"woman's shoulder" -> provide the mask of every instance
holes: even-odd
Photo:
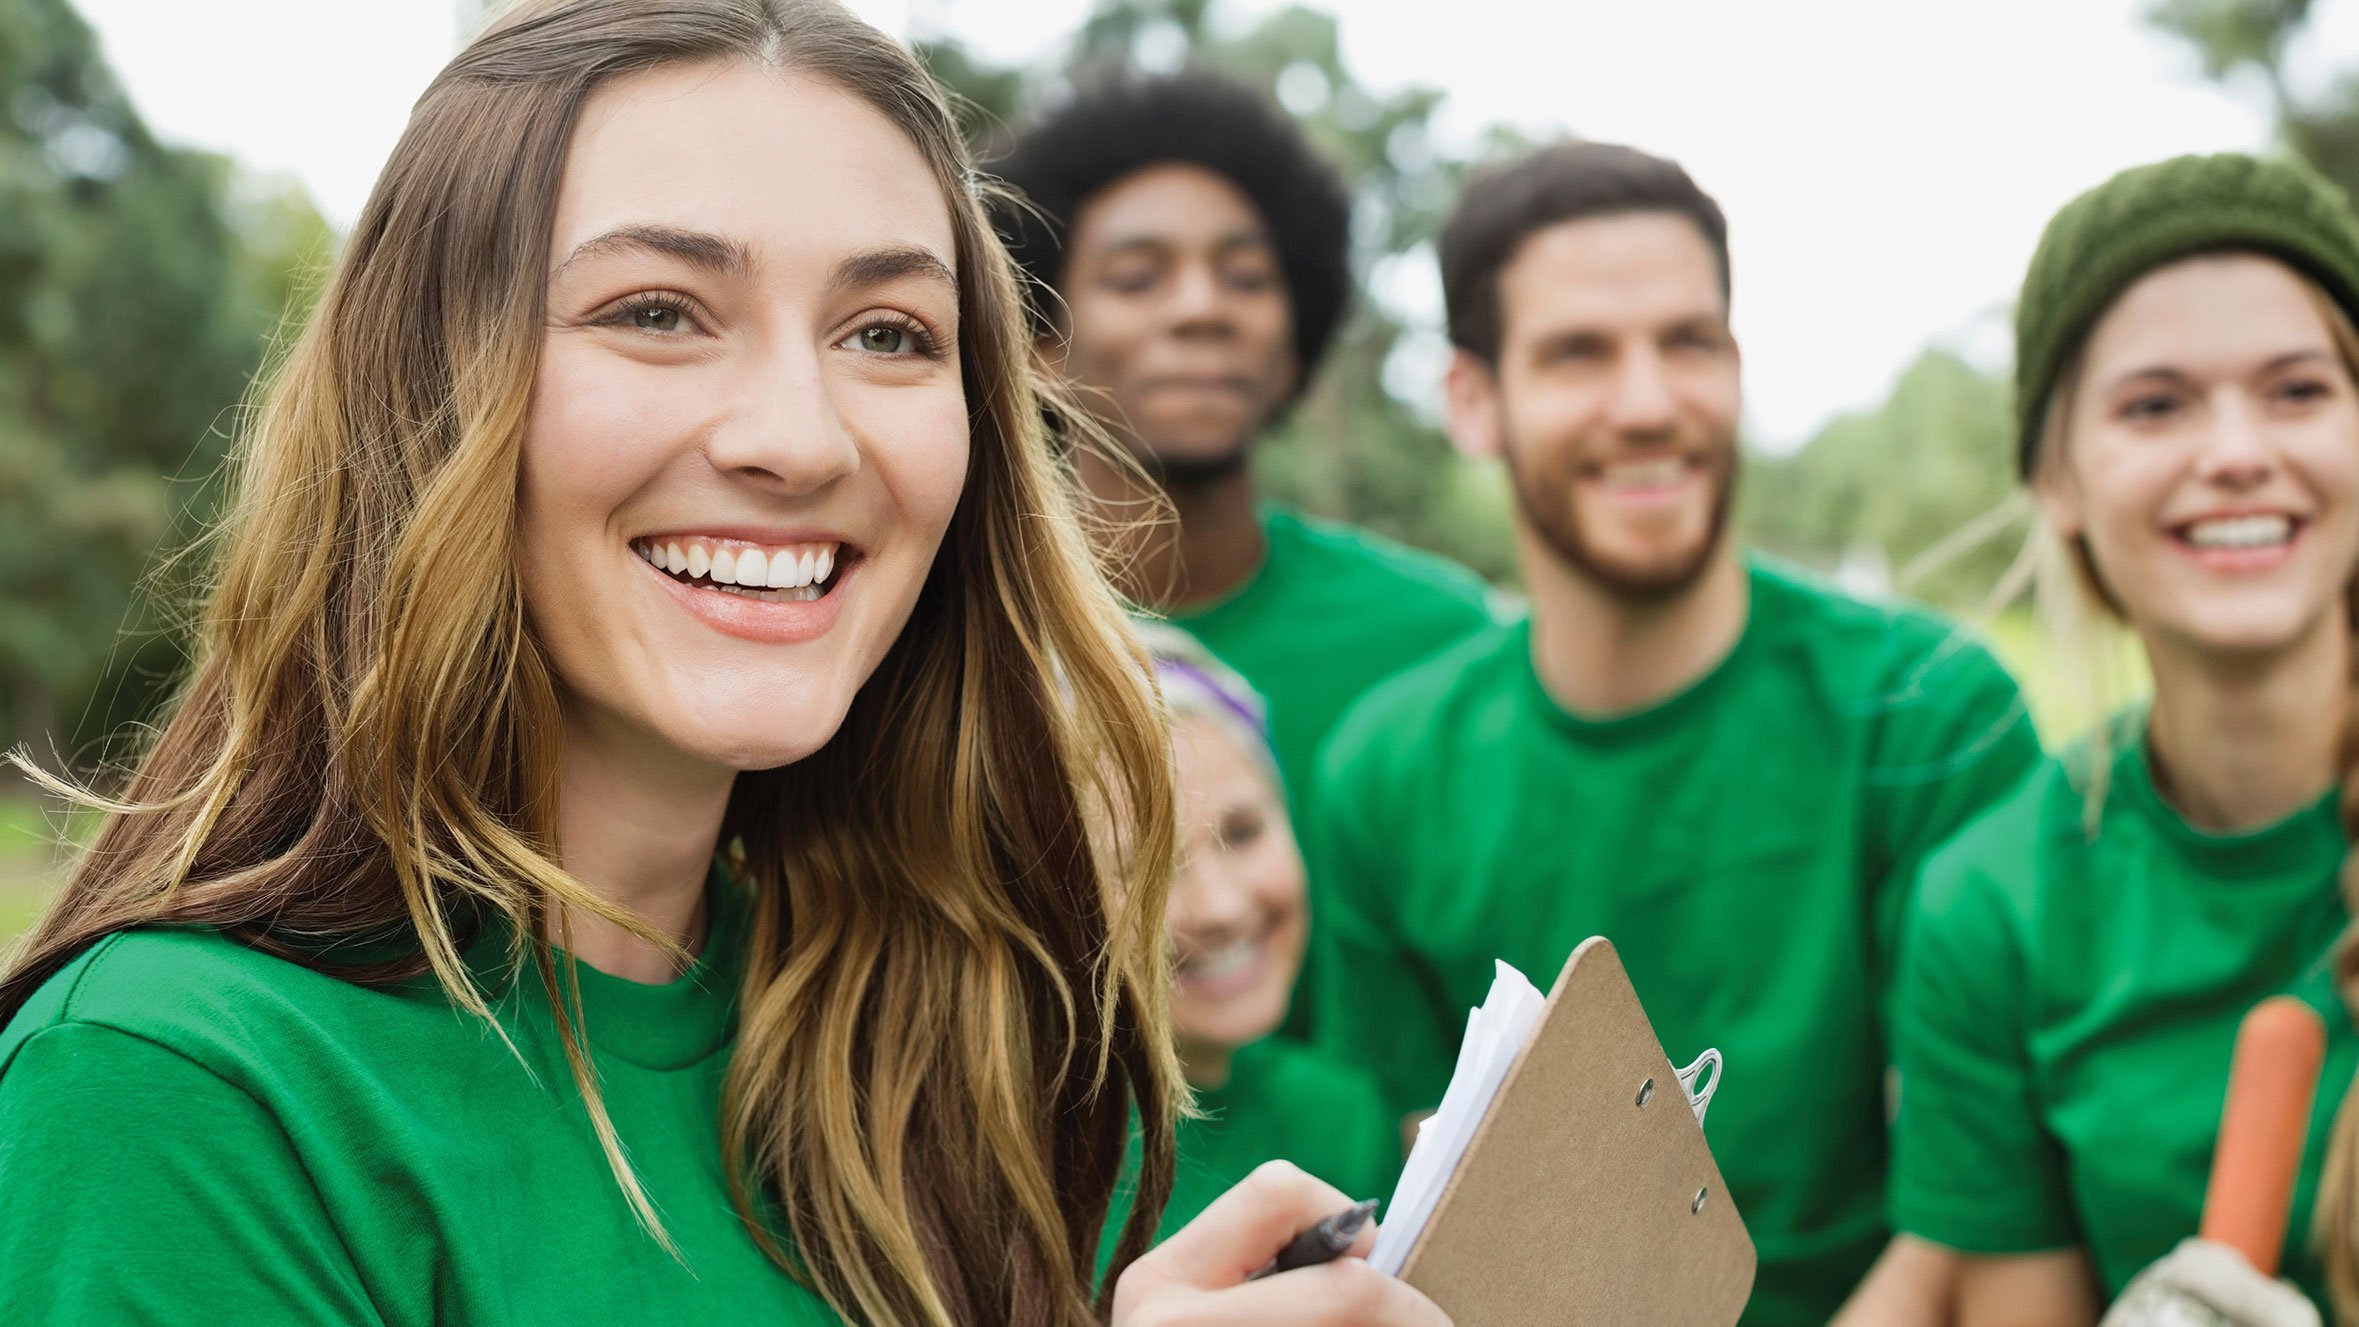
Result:
[[[202,928],[140,928],[102,938],[44,981],[0,1031],[0,1076],[27,1041],[52,1028],[75,1026],[101,1028],[145,1042],[218,1072],[241,1062],[264,1062],[289,1050],[291,1041],[333,1034],[337,1006],[387,997]]]
[[[1966,911],[2026,916],[2036,911],[2047,883],[2057,875],[2057,854],[2077,840],[2079,794],[2067,768],[2053,757],[2045,757],[2009,791],[1995,799],[1926,860],[1916,900],[1919,910],[1938,918]]]

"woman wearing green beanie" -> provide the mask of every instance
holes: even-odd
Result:
[[[2152,702],[2126,710],[2028,780],[1927,864],[1909,930],[1893,1015],[1900,1085],[1890,1205],[1897,1231],[1955,1254],[1953,1279],[1921,1320],[1979,1324],[2316,1324],[2331,1295],[2353,1321],[2354,1115],[2337,1116],[2359,1049],[2346,1001],[2359,992],[2347,892],[2359,883],[2347,846],[2359,796],[2352,610],[2359,545],[2359,228],[2340,193],[2301,166],[2231,155],[2181,158],[2129,170],[2068,204],[2045,232],[2018,303],[2018,462],[2039,514],[2040,602],[2059,630],[2113,623],[2137,637],[2154,680]],[[2328,1026],[2328,1056],[2301,1163],[2281,1283],[2196,1235],[2238,1022],[2260,1000],[2286,993],[2308,1003]],[[1870,1282],[1846,1321],[1901,1322],[1907,1287]]]

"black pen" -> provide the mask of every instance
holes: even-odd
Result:
[[[1363,1201],[1323,1219],[1298,1234],[1269,1265],[1251,1274],[1247,1279],[1254,1280],[1279,1273],[1332,1261],[1347,1250],[1378,1208],[1378,1200]]]

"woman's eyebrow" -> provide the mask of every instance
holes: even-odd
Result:
[[[2117,375],[2108,386],[2108,390],[2116,390],[2134,383],[2147,380],[2177,383],[2191,381],[2191,375],[2176,366],[2168,364],[2151,364]]]
[[[594,258],[636,252],[670,256],[719,276],[743,276],[755,266],[750,250],[741,242],[722,235],[659,224],[632,224],[614,228],[576,246],[551,275],[559,274],[575,263]]]
[[[2115,389],[2146,379],[2174,382],[2190,381],[2193,376],[2183,369],[2172,364],[2151,364],[2136,370],[2124,373],[2113,379],[2111,387]],[[2252,371],[2259,376],[2274,373],[2299,364],[2327,361],[2333,358],[2325,350],[2307,348],[2275,355]]]
[[[2262,366],[2262,373],[2273,373],[2300,364],[2316,361],[2326,361],[2331,358],[2325,350],[2307,348],[2279,354]]]
[[[831,293],[868,288],[906,277],[914,276],[940,283],[955,295],[960,285],[953,268],[932,250],[916,245],[896,245],[869,250],[849,256],[838,263],[829,278],[828,287]]]

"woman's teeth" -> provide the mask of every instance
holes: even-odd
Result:
[[[2282,545],[2290,539],[2293,527],[2292,519],[2283,515],[2255,515],[2199,521],[2186,527],[2186,541],[2197,548],[2242,549]]]
[[[702,587],[769,602],[810,601],[826,593],[840,550],[840,544],[828,543],[780,546],[764,546],[689,539],[640,539],[632,542],[633,551],[652,566],[682,580],[709,582]]]
[[[1262,937],[1256,936],[1242,939],[1220,948],[1191,956],[1178,965],[1181,975],[1192,980],[1217,981],[1236,976],[1250,969],[1259,959],[1262,949]]]

